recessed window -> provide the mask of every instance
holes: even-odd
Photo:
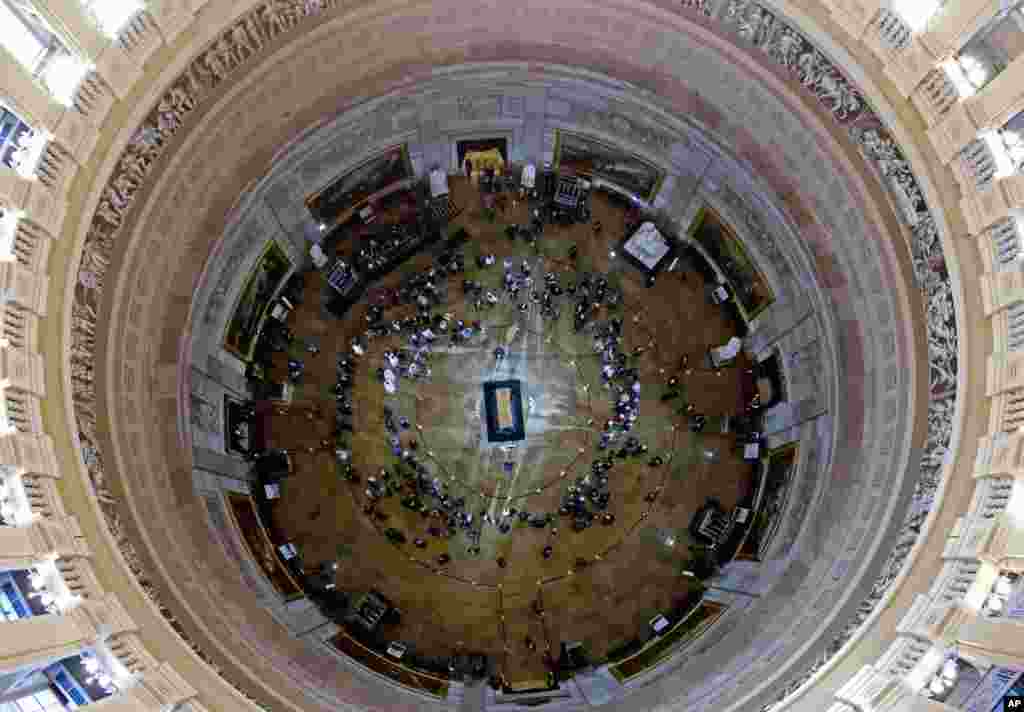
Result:
[[[23,15],[10,6],[7,2],[0,0],[0,43],[24,66],[33,74],[47,53],[47,47],[43,40],[33,32]]]
[[[963,47],[954,58],[947,61],[942,65],[950,79],[956,86],[961,97],[971,96],[979,91],[1018,57],[1024,54],[1024,15],[1021,10],[1024,5],[1019,4],[1014,7],[1000,13],[973,36]]]
[[[8,582],[0,585],[0,620],[11,621],[18,620],[22,618],[31,617],[31,613],[26,607],[17,591],[12,583]]]
[[[111,38],[116,37],[125,26],[143,9],[142,3],[135,0],[83,0],[84,7],[93,17],[100,29]]]
[[[93,67],[74,55],[35,9],[28,4],[17,0],[0,0],[0,43],[34,76],[42,81],[55,99],[66,106],[71,105],[80,82]]]
[[[0,705],[0,712],[62,712],[66,710],[73,709],[78,706],[71,702],[65,703],[57,694],[50,690],[42,690]]]
[[[930,19],[935,16],[944,4],[943,0],[900,0],[893,4],[892,10],[900,16],[913,32],[918,32],[924,29]]]
[[[942,63],[943,69],[956,88],[960,97],[967,97],[972,96],[982,87],[986,84],[990,77],[990,69],[977,58],[970,55],[961,54]]]

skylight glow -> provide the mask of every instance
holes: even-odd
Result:
[[[143,8],[142,3],[137,0],[95,0],[91,2],[87,2],[86,6],[95,18],[102,31],[111,38],[116,38],[121,31]]]
[[[892,5],[892,11],[899,15],[910,28],[912,32],[916,33],[922,30],[930,19],[935,15],[941,6],[940,0],[899,0]]]
[[[54,57],[43,70],[41,78],[56,100],[66,106],[72,106],[78,88],[82,80],[94,67],[69,54],[62,54]]]
[[[40,42],[29,30],[22,21],[4,2],[0,2],[0,44],[6,49],[30,72],[34,72],[45,51],[45,47]]]

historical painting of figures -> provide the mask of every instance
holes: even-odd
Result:
[[[586,136],[557,130],[553,165],[558,171],[599,178],[623,189],[645,202],[653,201],[663,181],[664,172],[649,162],[633,154]]]
[[[460,171],[464,171],[467,167],[467,161],[471,170],[466,171],[467,176],[472,172],[480,172],[489,168],[494,169],[496,174],[503,174],[508,163],[507,138],[491,138],[488,139],[458,140],[456,144]]]
[[[244,361],[251,361],[263,320],[272,298],[291,270],[293,265],[287,254],[274,240],[270,240],[257,261],[241,292],[225,332],[224,345],[226,349]]]
[[[775,297],[764,275],[749,255],[746,248],[734,231],[714,210],[706,206],[701,208],[690,229],[690,234],[707,252],[725,275],[736,296],[736,300],[745,318],[749,322],[775,301]]]
[[[225,495],[228,502],[228,509],[246,547],[259,567],[275,588],[287,601],[303,596],[302,589],[279,558],[269,537],[260,520],[255,503],[251,496],[234,492],[229,492]]]
[[[352,208],[372,195],[397,182],[413,177],[413,171],[406,143],[390,148],[336,178],[332,183],[306,199],[306,205],[314,219],[331,227]]]

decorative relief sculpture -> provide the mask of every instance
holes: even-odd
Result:
[[[912,246],[915,268],[926,303],[932,399],[928,417],[929,429],[915,501],[904,525],[902,537],[871,592],[845,630],[830,643],[809,671],[791,682],[769,709],[802,684],[845,644],[872,611],[900,570],[933,500],[949,440],[956,400],[957,334],[951,289],[935,224],[911,169],[876,115],[836,65],[767,8],[749,0],[730,0],[723,20],[727,27],[783,66],[842,124],[850,127],[851,137],[861,145],[862,151],[899,198],[914,235]],[[187,118],[206,95],[232,71],[258,54],[265,45],[306,17],[320,15],[337,0],[267,0],[220,35],[186,70],[155,106],[126,149],[99,202],[87,235],[79,269],[91,273],[77,282],[72,312],[70,360],[73,400],[84,461],[108,525],[135,576],[182,638],[212,667],[217,667],[193,644],[165,605],[122,529],[118,504],[105,483],[102,454],[96,435],[96,397],[93,378],[98,307],[113,244],[137,191],[171,136],[187,122]],[[631,138],[668,150],[673,140],[663,132],[630,124]],[[609,133],[620,134],[622,124],[610,113],[590,112],[585,121]],[[684,0],[684,5],[710,15],[707,0]],[[476,113],[476,105],[460,103],[460,116]],[[752,234],[768,239],[767,231]]]
[[[803,684],[841,648],[863,624],[898,575],[932,505],[938,487],[951,433],[957,393],[957,329],[952,291],[935,222],[909,164],[883,124],[836,65],[797,32],[779,20],[773,13],[748,0],[731,0],[722,19],[735,33],[762,49],[794,75],[840,123],[847,125],[850,136],[860,147],[863,157],[876,168],[893,196],[913,234],[911,247],[916,276],[926,304],[931,394],[928,416],[928,434],[911,505],[899,538],[869,596],[860,605],[855,616],[806,673],[793,680],[764,710],[773,708]],[[881,28],[895,47],[902,42],[902,29],[891,24]]]
[[[710,17],[712,13],[712,9],[709,0],[682,0],[681,5],[684,7],[692,9],[697,11],[708,17]]]
[[[167,607],[161,603],[159,591],[149,580],[140,558],[123,531],[120,516],[120,505],[110,489],[104,472],[103,457],[97,436],[96,396],[94,379],[97,317],[106,274],[117,234],[139,188],[170,138],[179,130],[205,95],[231,71],[257,54],[267,42],[288,29],[301,18],[321,13],[334,2],[307,2],[291,4],[282,0],[270,0],[235,23],[212,44],[204,54],[192,61],[180,78],[169,88],[127,146],[99,202],[83,247],[72,310],[69,372],[82,457],[105,519],[130,569],[173,627],[204,661],[220,672],[219,668],[190,640]]]

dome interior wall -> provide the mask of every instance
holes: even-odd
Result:
[[[164,325],[147,335],[157,337],[156,343],[162,344],[156,361],[165,363],[175,360],[178,353],[180,330],[169,324],[178,323],[183,310],[187,313],[187,303],[191,296],[191,291],[187,291],[181,286],[175,286],[173,298],[156,323]],[[236,174],[216,173],[204,175],[200,172],[193,176],[189,176],[194,190],[200,190],[204,187],[214,185],[235,186],[242,182],[238,176],[259,165],[265,165],[267,158],[251,156],[242,164],[246,168],[238,170]],[[208,222],[201,228],[206,235],[217,234],[223,229],[223,219],[215,216],[226,214],[235,197],[228,197],[226,189],[223,197],[200,202],[194,215],[210,215]],[[175,275],[171,280],[173,284],[192,285],[198,280],[195,258],[203,253],[204,246],[197,243],[185,259],[189,262],[185,270]],[[167,262],[161,263],[158,259],[148,260],[142,273],[143,277],[160,281],[159,274],[166,274]],[[181,203],[174,196],[167,202],[177,206],[195,204],[184,194]],[[170,455],[175,446],[173,439],[168,437],[168,442],[160,449]],[[226,130],[222,137],[227,144],[227,132],[231,129],[235,118],[241,118],[236,115],[225,122]],[[776,170],[769,177],[769,181],[782,177],[780,171]],[[145,334],[140,330],[134,330],[129,327],[127,331],[135,333],[134,339]],[[744,142],[749,149],[755,142],[751,137]],[[169,420],[165,417],[161,420],[167,424],[178,421],[174,419]],[[161,237],[165,240],[171,240],[165,232]],[[202,548],[198,541],[194,545],[198,551]],[[810,210],[802,212],[805,215],[814,215]],[[795,201],[791,201],[790,210],[796,205]],[[181,260],[180,252],[173,260]],[[797,222],[802,223],[808,218],[800,218]],[[291,129],[291,133],[296,134],[299,129]],[[179,496],[184,496],[185,490],[180,490]],[[794,189],[791,193],[794,197],[798,192]],[[809,222],[802,227],[813,227]],[[165,259],[170,259],[170,255],[165,255]],[[706,118],[715,119],[714,115]],[[153,258],[157,255],[146,255]],[[328,104],[331,100],[324,99]],[[184,278],[191,275],[191,279]],[[186,500],[180,499],[182,503]]]

